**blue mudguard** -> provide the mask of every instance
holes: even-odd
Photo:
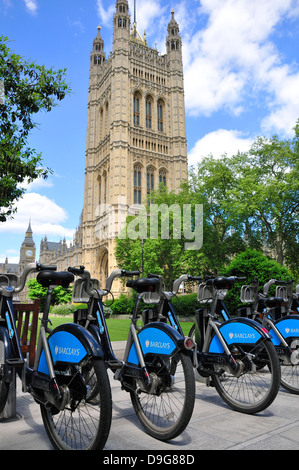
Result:
[[[269,332],[256,322],[253,320],[246,318],[237,318],[235,319],[231,319],[223,323],[219,328],[220,331],[224,339],[228,346],[232,344],[255,344],[263,338],[270,338]],[[209,352],[221,354],[225,351],[218,338],[215,333],[210,344]]]
[[[291,316],[286,316],[281,318],[274,323],[276,327],[280,333],[285,339],[299,337],[299,316],[295,315],[289,315]],[[280,340],[273,329],[272,329],[268,332],[270,333],[272,338],[271,338],[274,345],[277,346],[281,344]]]
[[[167,324],[159,322],[154,322],[148,324],[142,328],[138,334],[139,342],[144,356],[147,354],[157,354],[165,356],[170,356],[176,353],[182,347],[184,339],[174,328]],[[134,342],[128,355],[128,362],[134,364],[139,365],[139,360]]]
[[[103,353],[100,345],[89,332],[79,325],[72,323],[67,323],[59,326],[49,335],[48,340],[53,362],[54,365],[59,362],[73,363],[75,365],[80,363],[86,356],[90,356],[103,358]],[[44,351],[42,351],[38,367],[38,371],[43,373],[48,374],[48,368]]]

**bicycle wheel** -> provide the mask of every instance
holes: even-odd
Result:
[[[214,365],[213,383],[217,391],[224,401],[233,409],[237,411],[249,414],[253,414],[261,411],[268,407],[274,400],[279,390],[281,374],[279,360],[273,344],[270,340],[265,340],[255,345],[247,346],[243,344],[235,345],[231,348],[231,352],[235,359],[240,365],[242,371],[239,376],[234,375],[219,365]]]
[[[112,412],[112,401],[110,383],[104,361],[89,358],[79,366],[75,366],[72,364],[60,364],[60,367],[55,366],[55,371],[58,384],[63,390],[67,387],[69,396],[64,408],[61,412],[54,406],[41,405],[41,411],[44,425],[50,440],[56,450],[98,450],[103,449],[108,437],[110,431]],[[94,393],[96,383],[97,385],[97,394]]]
[[[195,382],[193,369],[191,359],[180,351],[173,357],[168,357],[151,354],[145,355],[145,361],[147,369],[155,385],[153,390],[149,393],[144,391],[136,379],[136,390],[130,392],[133,406],[139,420],[149,434],[153,437],[160,440],[165,441],[175,438],[184,431],[190,420],[193,410],[195,398]]]
[[[5,406],[7,399],[9,391],[9,384],[5,382],[1,371],[1,363],[0,365],[0,413],[2,412]]]
[[[3,341],[0,341],[0,413],[2,412],[5,406],[7,399],[9,391],[9,383],[7,383],[4,379],[4,366],[6,358],[5,355],[5,351],[3,343]]]
[[[287,338],[289,345],[293,352],[291,358],[278,355],[281,362],[281,386],[290,392],[294,394],[299,394],[299,357],[298,353],[299,347],[299,338]]]

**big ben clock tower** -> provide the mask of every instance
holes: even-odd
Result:
[[[35,262],[36,253],[36,249],[35,244],[33,238],[33,233],[31,228],[31,224],[30,221],[25,235],[25,238],[21,246],[20,251],[19,272],[20,274],[23,271],[25,266],[29,263]]]
[[[26,265],[30,263],[35,262],[36,254],[36,250],[35,243],[33,239],[33,234],[30,221],[25,235],[25,238],[21,246],[20,251],[19,270],[19,274],[22,273]],[[27,292],[28,290],[26,286],[20,293],[19,298],[20,301],[27,301]],[[34,277],[34,274],[31,274],[27,279]]]

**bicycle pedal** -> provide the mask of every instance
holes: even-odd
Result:
[[[114,369],[121,369],[123,365],[123,362],[118,360],[108,360],[107,363],[109,368]]]
[[[9,367],[22,367],[25,363],[26,362],[22,359],[16,358],[12,358],[10,359],[6,359],[6,365]]]

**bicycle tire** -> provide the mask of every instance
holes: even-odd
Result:
[[[67,385],[70,392],[70,397],[63,410],[59,411],[56,407],[52,406],[41,405],[41,412],[44,425],[49,438],[52,444],[56,450],[99,450],[103,449],[106,443],[110,430],[112,415],[112,401],[110,383],[104,361],[92,358],[88,358],[85,362],[75,368],[73,364],[68,364],[60,365],[59,370],[55,367],[59,387]],[[98,386],[98,393],[95,398],[94,394],[95,382]]]
[[[270,339],[265,339],[257,345],[253,345],[246,352],[253,355],[253,362],[255,366],[255,372],[246,368],[239,378],[226,372],[217,374],[221,370],[221,366],[214,365],[213,384],[221,398],[233,409],[242,413],[253,414],[263,411],[273,402],[277,395],[280,385],[281,378],[280,363],[274,346]],[[240,350],[235,346],[231,351],[236,360],[244,361],[244,357],[240,357]]]
[[[0,373],[0,412],[1,414],[4,409],[7,401],[9,390],[9,383],[5,382],[3,376],[1,379],[1,371]],[[1,366],[0,364],[0,368],[1,370]]]
[[[145,361],[147,369],[151,377],[158,378],[159,385],[156,389],[155,393],[148,393],[138,388],[138,380],[136,380],[136,390],[130,392],[132,402],[136,415],[148,434],[157,439],[163,441],[167,441],[173,439],[182,433],[188,424],[191,418],[194,406],[195,398],[195,383],[192,363],[190,358],[180,351],[173,357],[164,357],[154,354],[149,354],[145,356]]]
[[[294,394],[299,394],[299,364],[296,364],[298,361],[297,357],[295,357],[295,363],[289,362],[293,358],[287,358],[287,361],[282,355],[278,355],[281,362],[281,386],[286,390]],[[291,349],[295,354],[299,348],[299,337],[289,337],[287,341]]]
[[[6,356],[4,346],[2,341],[1,340],[0,348],[0,352],[2,351],[1,357],[0,370],[0,414],[3,411],[7,401],[9,390],[9,383],[4,380],[4,372],[3,374],[4,369],[4,365],[7,358],[4,356]],[[2,343],[3,347],[1,345]]]

